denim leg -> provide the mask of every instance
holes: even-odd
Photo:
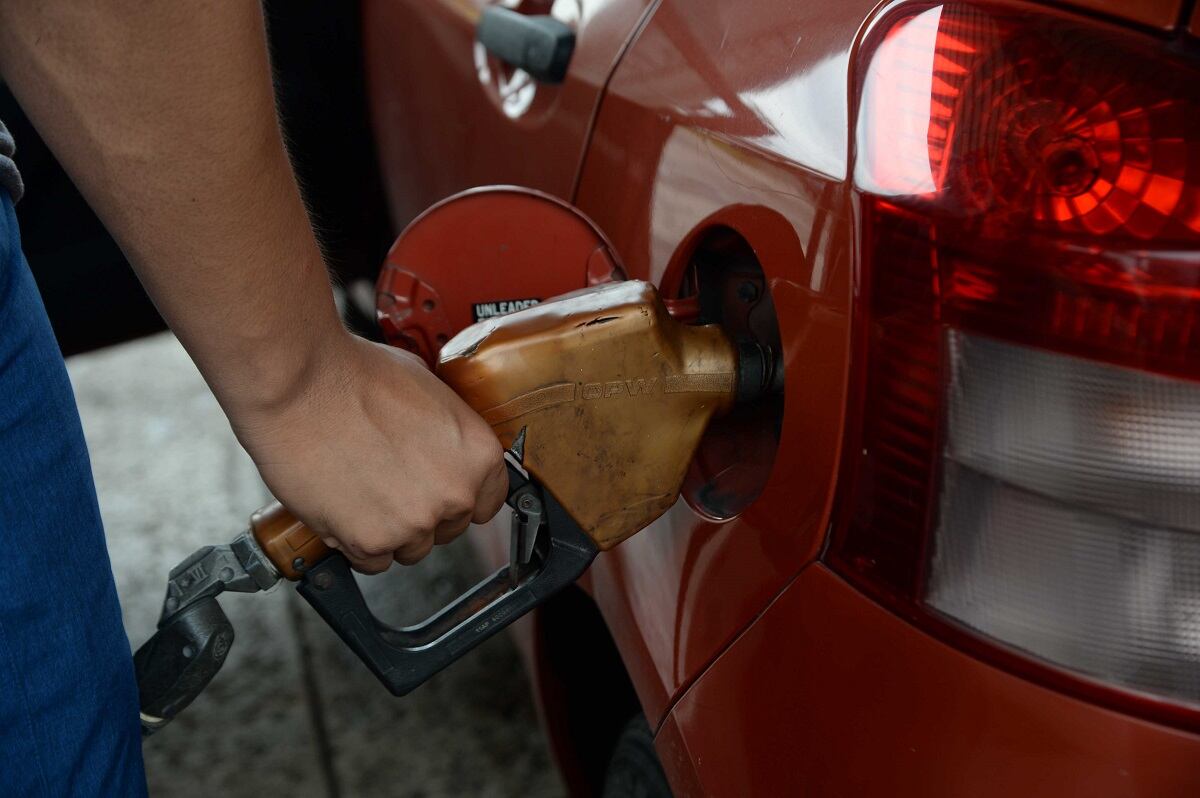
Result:
[[[26,796],[144,796],[146,792],[138,717],[138,699],[129,645],[123,627],[77,407],[64,364],[21,248],[15,213],[6,192],[0,191],[0,398],[0,795]]]

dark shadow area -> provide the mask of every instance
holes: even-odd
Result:
[[[265,3],[276,75],[276,87],[285,133],[308,205],[338,280],[344,284],[357,279],[373,280],[392,237],[378,175],[368,117],[363,69],[359,10],[356,3],[332,4],[308,0],[270,0]],[[121,252],[6,88],[0,85],[0,115],[18,143],[16,159],[26,185],[26,195],[16,207],[25,250],[62,349],[68,355],[147,335],[164,327]],[[351,308],[347,321],[364,333],[373,329],[373,321]]]

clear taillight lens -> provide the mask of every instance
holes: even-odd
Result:
[[[1049,10],[986,4],[903,5],[876,21],[860,49],[855,177],[862,209],[854,420],[848,432],[840,509],[826,560],[860,588],[928,629],[1024,674],[1128,708],[1200,723],[1200,123],[1200,69],[1170,55],[1156,40]]]
[[[1200,704],[1200,384],[1157,376],[952,331],[947,334],[949,379],[939,513],[924,591],[925,604],[980,632],[1049,661],[1112,683]]]
[[[1200,541],[1200,384],[1025,347],[953,330],[946,332],[948,370],[947,409],[944,455],[946,460],[988,475],[1023,490],[1125,518],[1133,522],[1190,532]]]

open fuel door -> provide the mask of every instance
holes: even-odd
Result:
[[[549,195],[524,188],[502,186],[473,189],[448,198],[423,213],[404,230],[390,250],[377,284],[377,318],[387,342],[420,355],[432,366],[442,346],[459,331],[476,322],[535,305],[548,298],[591,285],[625,279],[619,260],[601,231],[574,207]]]

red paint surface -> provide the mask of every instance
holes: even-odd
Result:
[[[607,232],[631,277],[660,281],[676,269],[688,241],[717,223],[732,227],[750,243],[768,278],[778,313],[787,365],[785,417],[779,454],[764,493],[741,516],[727,523],[707,522],[681,501],[667,516],[598,560],[591,573],[591,587],[619,646],[652,725],[660,719],[673,699],[817,552],[827,524],[840,447],[848,355],[851,272],[849,209],[845,184],[847,149],[846,73],[849,49],[871,1],[832,5],[762,2],[749,14],[739,5],[710,0],[666,0],[623,59],[604,99],[576,198],[578,206]]]
[[[430,204],[465,187],[517,182],[573,201],[605,232],[631,277],[669,283],[686,263],[687,246],[712,225],[727,225],[748,240],[768,277],[779,317],[788,366],[782,445],[766,490],[746,512],[728,523],[707,522],[681,501],[664,518],[598,560],[582,583],[602,609],[652,726],[661,723],[658,747],[678,795],[1200,795],[1200,739],[1089,705],[1014,677],[936,641],[864,598],[814,562],[830,522],[847,400],[855,234],[847,173],[850,156],[850,56],[875,0],[834,2],[665,0],[626,51],[649,0],[583,0],[579,44],[566,84],[541,91],[521,118],[507,118],[481,84],[472,55],[473,16],[483,0],[366,0],[364,10],[371,102],[393,218],[401,226]],[[1159,27],[1178,0],[1117,3],[1074,3]],[[507,516],[474,533],[489,562],[507,557]],[[533,640],[523,631],[523,653],[536,657]],[[602,101],[599,93],[620,58]]]
[[[1135,719],[1058,694],[984,664],[928,636],[868,600],[822,566],[812,565],[680,700],[656,744],[682,795],[936,796],[1090,796],[1182,797],[1200,795],[1200,737]]]
[[[474,39],[476,18],[488,0],[365,0],[362,12],[369,98],[375,136],[393,220],[399,230],[432,203],[465,189],[489,184],[512,184],[542,190],[562,198],[570,197],[600,92],[620,52],[652,0],[582,0],[554,3],[544,0],[511,0],[502,4],[530,14],[554,12],[577,29],[577,43],[566,80],[560,85],[530,84],[528,107],[511,117],[504,110],[495,84],[504,68],[490,59],[482,61],[491,78],[481,77]]]

